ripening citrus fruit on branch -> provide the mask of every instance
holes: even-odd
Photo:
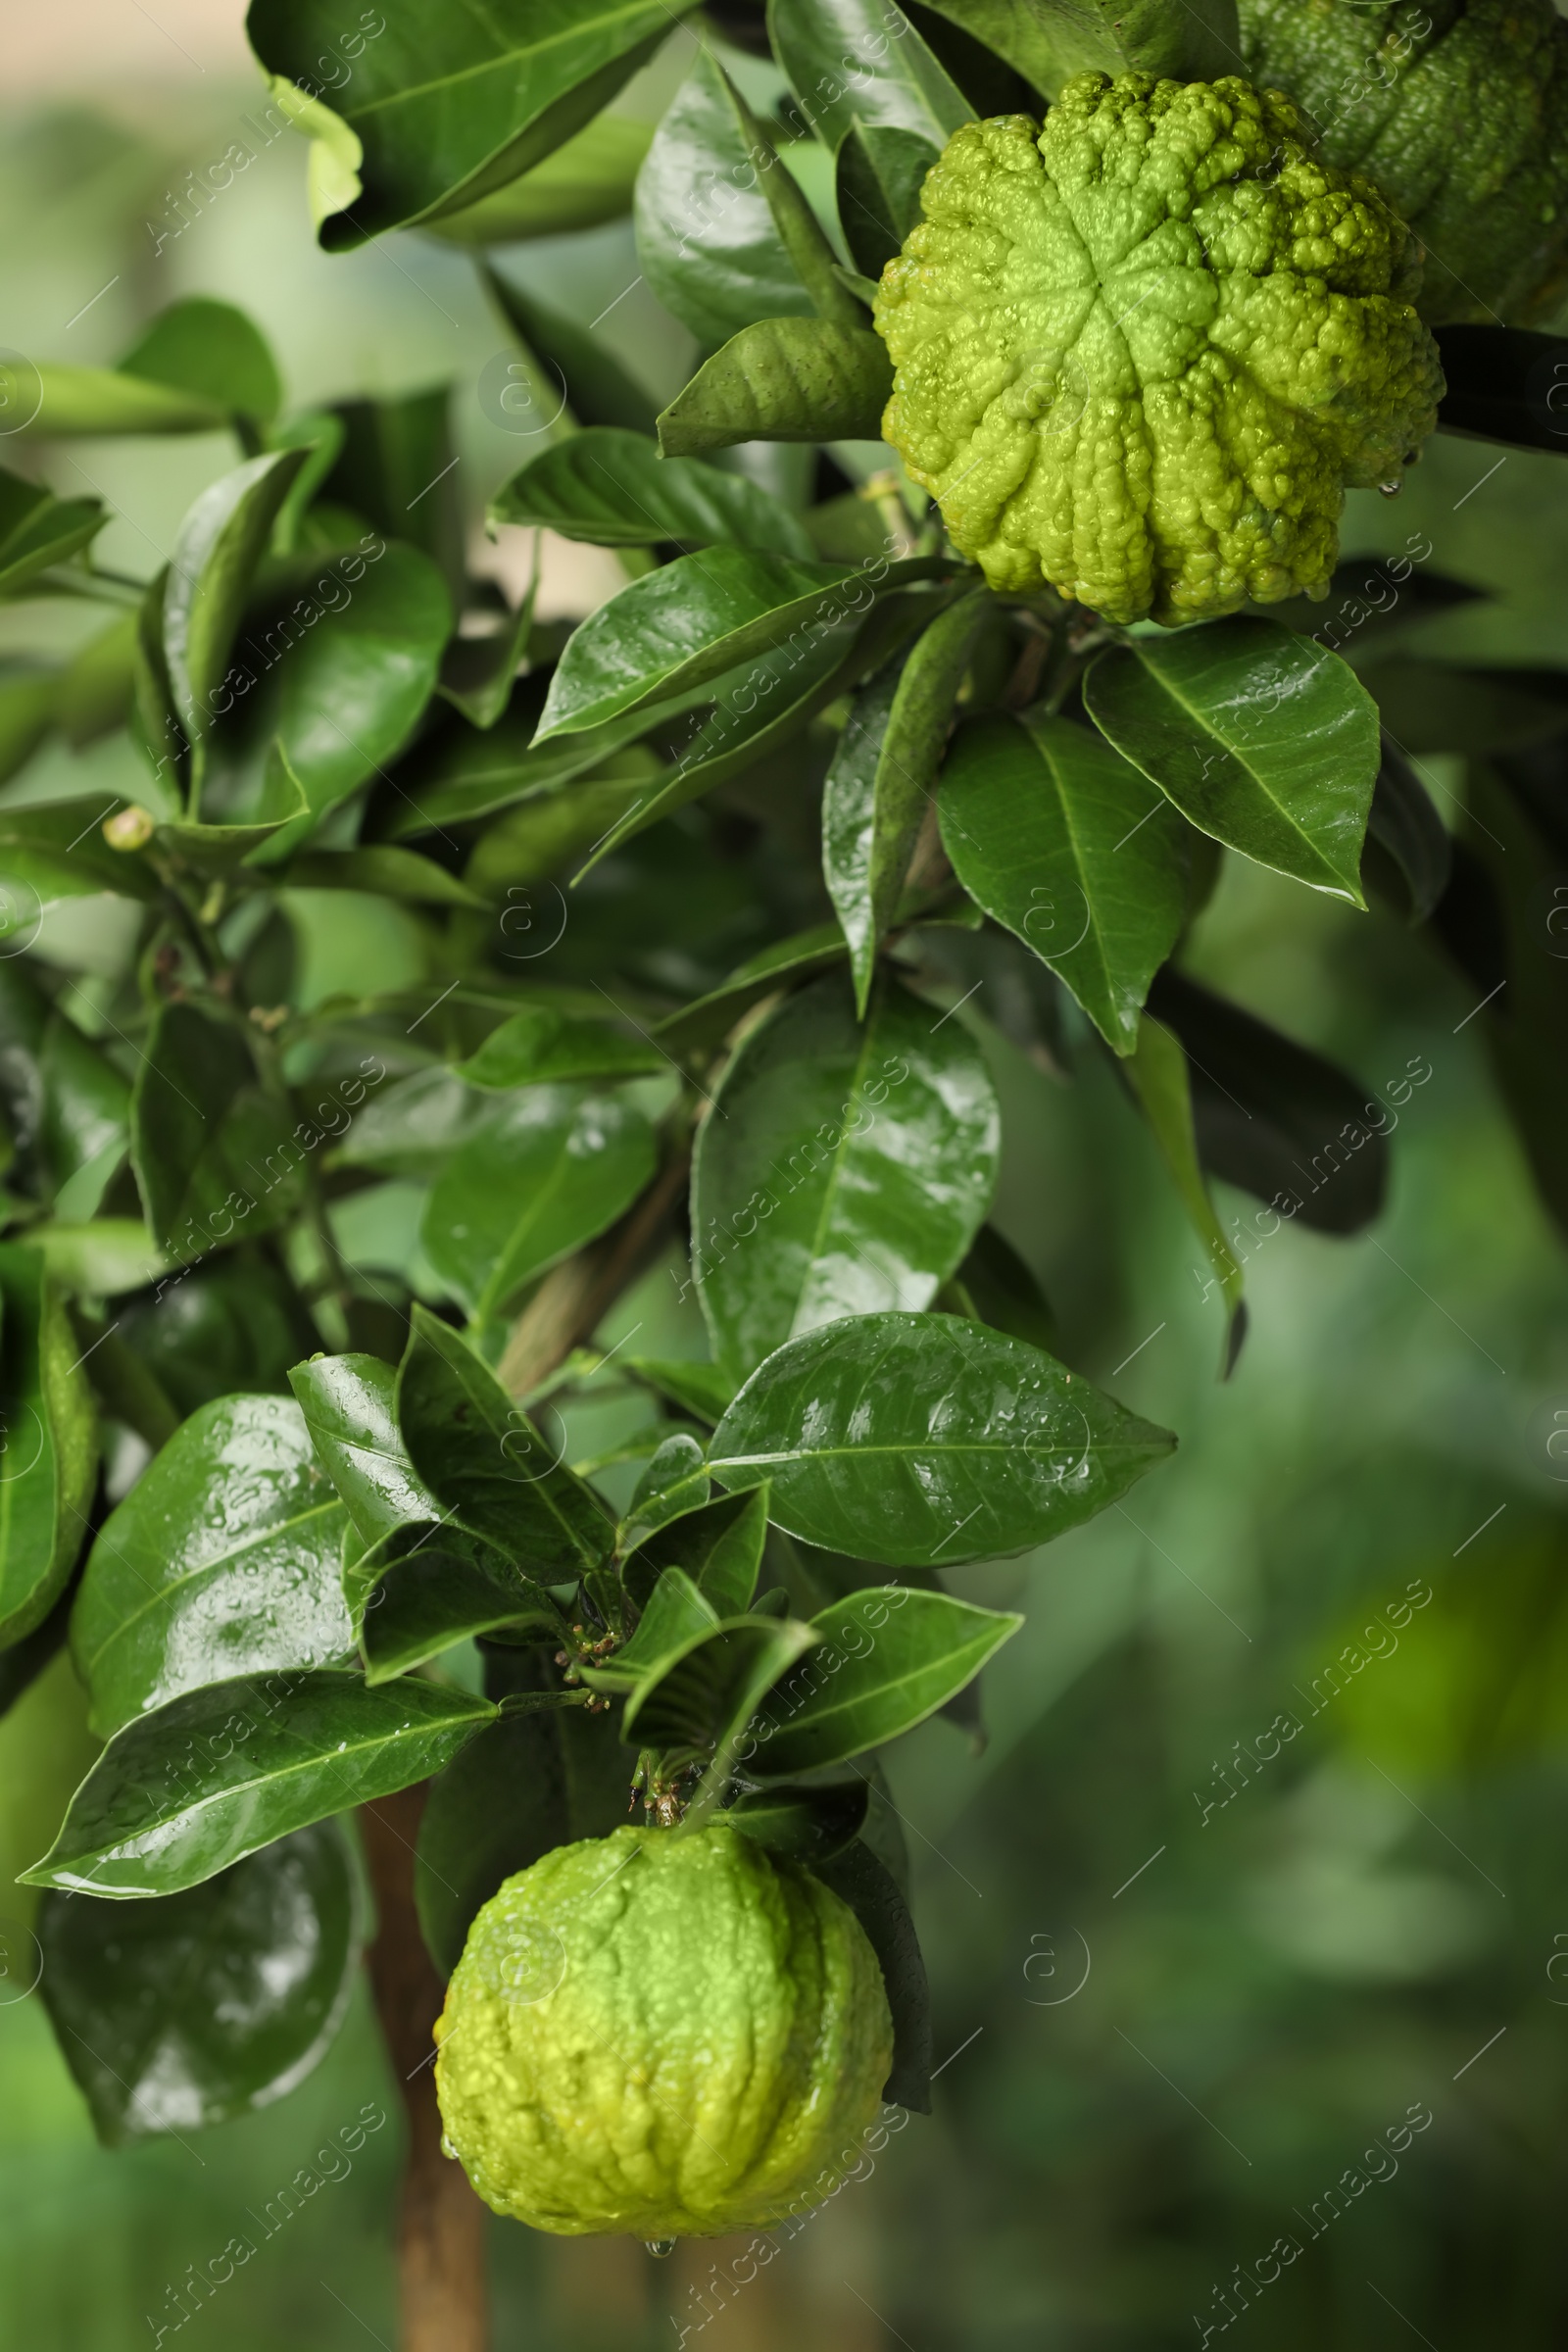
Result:
[[[835,2160],[875,2116],[892,2061],[892,2023],[878,1961],[854,1912],[807,1870],[719,1824],[690,1834],[626,1826],[603,1839],[558,1848],[507,1883],[475,1918],[437,2027],[437,2082],[447,2144],[491,2208],[556,2233],[630,2232],[650,2241],[767,2226],[825,2197],[839,2178]]]

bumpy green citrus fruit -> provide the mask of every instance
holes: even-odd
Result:
[[[1434,426],[1443,381],[1435,345],[1414,309],[1420,248],[1370,181],[1317,161],[1294,104],[1233,77],[1205,85],[1084,74],[1067,82],[1041,128],[1023,116],[967,123],[955,134],[923,183],[923,218],[882,275],[874,317],[896,366],[883,432],[940,503],[950,536],[1004,593],[1053,586],[1113,620],[1187,621],[1323,588],[1334,566],[1344,488],[1393,480]]]
[[[1526,323],[1547,318],[1568,292],[1568,25],[1544,0],[1239,0],[1243,50],[1250,78],[1282,85],[1312,119],[1326,160],[1369,173],[1427,248],[1419,307],[1427,320]]]
[[[606,1838],[558,1848],[507,1883],[475,1919],[437,2026],[437,2083],[447,2141],[491,2208],[556,2233],[631,2232],[650,2240],[767,2226],[825,2197],[854,2161],[854,2141],[875,2115],[891,2062],[893,2029],[878,1962],[855,1915],[819,1880],[723,1825],[685,1835],[626,1826]]]

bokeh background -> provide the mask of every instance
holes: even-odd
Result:
[[[954,1580],[1028,1622],[984,1679],[985,1749],[940,1719],[889,1757],[933,1984],[939,2073],[933,2117],[914,2120],[739,2294],[702,2293],[727,2249],[687,2247],[662,2264],[629,2241],[554,2242],[497,2222],[490,2235],[498,2352],[702,2345],[702,2352],[1102,2352],[1195,2344],[1232,2328],[1253,2347],[1528,2347],[1564,2341],[1568,1997],[1566,1487],[1546,1444],[1568,1402],[1568,1269],[1494,1098],[1472,991],[1389,913],[1358,916],[1233,859],[1189,958],[1192,970],[1383,1091],[1426,1068],[1399,1112],[1387,1215],[1355,1242],[1242,1226],[1253,1328],[1235,1378],[1217,1383],[1218,1308],[1137,1118],[1093,1057],[1069,1085],[1004,1041],[982,998],[967,1008],[1004,1086],[1008,1152],[997,1219],[1047,1285],[1071,1361],[1182,1437],[1176,1461],[1099,1521],[1039,1554]],[[108,363],[165,303],[205,292],[244,306],[273,341],[294,404],[450,383],[469,514],[520,458],[475,390],[502,338],[461,252],[410,235],[330,261],[311,241],[301,142],[288,133],[175,236],[175,196],[263,102],[233,0],[72,0],[9,22],[0,169],[0,342],[43,358]],[[130,2352],[175,2332],[169,2293],[367,2109],[388,2120],[182,2330],[193,2350],[340,2352],[396,2336],[390,2246],[399,2116],[364,1998],[320,2070],[278,2107],[195,2139],[102,2153],[21,1964],[0,1980],[0,2303],[7,2341],[36,2352]],[[1492,591],[1490,601],[1424,626],[1421,648],[1508,662],[1568,660],[1568,465],[1448,439],[1435,444],[1397,506],[1352,497],[1345,544],[1365,553],[1428,534],[1436,567]],[[29,1901],[10,1877],[42,1849],[92,1749],[63,1662],[0,1725],[0,1903],[17,1962]],[[678,387],[691,346],[640,286],[628,224],[510,253],[518,279],[601,332],[653,391]],[[145,577],[226,449],[179,440],[66,445],[49,460],[56,488],[114,502],[101,561]],[[421,977],[418,930],[358,923],[340,895],[329,926],[296,909],[313,996]],[[616,1312],[648,1354],[701,1350],[663,1268]],[[75,760],[45,749],[7,797],[119,786],[122,740]],[[581,612],[620,581],[612,558],[553,548],[547,606]],[[54,959],[89,980],[124,950],[101,908],[49,934]],[[0,655],[57,654],[83,624],[67,606],[11,608]],[[655,119],[693,48],[680,33],[618,104]],[[1456,768],[1425,761],[1441,807],[1462,789]],[[1301,2251],[1259,2289],[1282,2236]]]

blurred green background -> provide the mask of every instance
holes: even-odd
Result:
[[[1253,1330],[1234,1379],[1217,1384],[1218,1312],[1151,1148],[1115,1082],[1092,1059],[1069,1086],[1013,1050],[971,1004],[1004,1088],[1008,1151],[998,1220],[1046,1282],[1071,1361],[1182,1437],[1177,1460],[1104,1518],[1030,1559],[959,1574],[956,1586],[1029,1618],[985,1681],[986,1749],[938,1720],[889,1759],[933,1982],[939,2074],[933,2118],[915,2120],[739,2293],[701,2292],[735,2249],[689,2246],[660,2265],[629,2241],[551,2242],[498,2222],[491,2232],[498,2352],[678,2345],[755,2352],[810,2342],[828,2352],[1153,2352],[1236,2328],[1258,2347],[1534,2347],[1568,2337],[1562,2232],[1568,2061],[1568,1880],[1562,1858],[1568,1695],[1565,1500],[1544,1443],[1568,1397],[1568,1271],[1494,1099],[1471,991],[1387,913],[1359,917],[1232,859],[1189,968],[1383,1090],[1413,1062],[1432,1071],[1400,1111],[1389,1210],[1372,1235],[1341,1244],[1288,1226],[1261,1244],[1239,1195]],[[469,513],[520,456],[474,391],[501,340],[461,253],[410,236],[329,262],[311,243],[301,142],[285,135],[176,237],[172,198],[260,106],[233,9],[189,0],[172,12],[84,7],[23,34],[0,148],[0,340],[41,358],[108,362],[167,301],[203,291],[240,303],[272,338],[294,403],[451,381]],[[368,2105],[389,2119],[180,2332],[233,2352],[390,2344],[397,2108],[364,2000],[319,2072],[277,2108],[198,2138],[102,2154],[28,1983],[27,1899],[10,1874],[38,1854],[92,1748],[63,1664],[0,1727],[0,2301],[7,2341],[36,2352],[129,2352],[176,2331],[169,2295]],[[1345,545],[1394,551],[1425,532],[1438,568],[1494,590],[1493,601],[1426,626],[1420,648],[1513,662],[1568,660],[1568,466],[1455,439],[1436,443],[1397,506],[1353,497]],[[645,293],[624,223],[510,256],[527,284],[601,330],[654,391],[682,381],[691,346]],[[115,502],[101,561],[145,576],[227,449],[175,441],[71,445],[49,461],[55,487]],[[305,925],[314,995],[419,976],[418,930],[355,928],[340,898],[333,927]],[[6,796],[131,785],[122,738],[76,761],[46,749]],[[701,1348],[662,1269],[615,1313],[650,1355]],[[98,907],[51,929],[43,945],[69,970],[109,969],[124,945]],[[619,577],[601,556],[557,548],[548,576],[555,610],[581,611]],[[6,615],[4,657],[58,653],[83,621],[42,603]],[[692,48],[682,34],[620,105],[656,115]],[[1411,2115],[1429,2121],[1396,2157],[1367,2156]],[[1254,2283],[1282,2236],[1301,2249],[1269,2284]],[[1461,779],[1432,760],[1423,769],[1446,808]]]

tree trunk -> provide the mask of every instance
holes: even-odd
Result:
[[[415,1907],[412,1862],[425,1789],[416,1786],[360,1808],[360,1822],[378,1912],[378,1932],[367,1958],[379,2022],[407,2114],[408,2139],[397,2228],[402,2352],[486,2352],[488,2336],[485,2266],[485,2210],[458,2162],[443,2157],[434,2074],[432,2029],[444,2001],[444,1986],[426,1951]]]

